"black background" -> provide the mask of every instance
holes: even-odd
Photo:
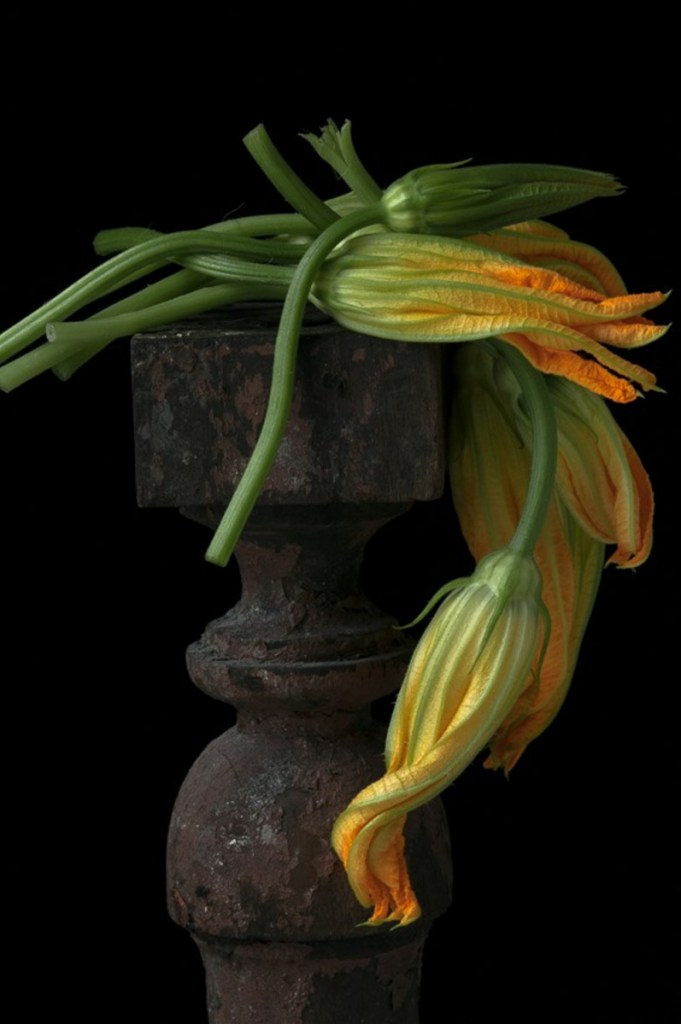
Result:
[[[136,509],[127,343],[119,342],[65,386],[46,376],[0,400],[4,459],[2,515],[6,721],[5,812],[7,822],[9,926],[19,958],[37,962],[44,981],[19,993],[38,1017],[48,1006],[76,1019],[200,1022],[204,986],[198,957],[189,938],[165,919],[163,868],[165,832],[175,793],[195,756],[230,721],[229,711],[195,691],[184,672],[183,649],[237,596],[237,577],[202,562],[208,534],[173,511]],[[90,241],[99,228],[139,223],[167,230],[204,225],[238,210],[242,215],[283,208],[239,141],[261,119],[293,164],[326,196],[337,184],[295,133],[319,129],[327,117],[352,118],[357,149],[383,185],[415,165],[453,160],[554,162],[611,171],[629,186],[625,195],[566,213],[555,221],[612,256],[632,291],[668,289],[679,282],[672,264],[679,173],[668,88],[672,70],[660,46],[644,60],[635,35],[619,48],[586,33],[570,54],[522,37],[490,47],[469,36],[445,44],[430,27],[414,61],[406,27],[399,48],[326,40],[274,57],[274,48],[244,53],[232,43],[185,40],[192,62],[124,34],[112,59],[88,47],[39,55],[45,62],[35,94],[8,77],[4,91],[3,150],[4,213],[2,327],[11,323],[92,265]],[[677,813],[678,609],[677,589],[678,341],[674,332],[638,356],[667,390],[616,412],[653,478],[658,506],[655,552],[637,573],[607,570],[568,701],[551,729],[531,746],[508,782],[476,764],[445,794],[454,848],[455,898],[451,912],[436,924],[425,958],[423,1020],[488,1021],[505,1012],[525,1020],[666,1021],[676,1016],[672,931],[677,921],[677,854],[672,828]],[[401,616],[412,615],[435,586],[464,568],[449,549],[448,507],[420,507],[372,547],[364,574],[369,592]]]

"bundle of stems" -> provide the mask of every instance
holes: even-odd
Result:
[[[464,235],[516,222],[529,215],[540,216],[593,197],[616,193],[618,185],[610,176],[564,168],[516,165],[461,170],[460,164],[415,170],[383,192],[362,164],[354,148],[349,121],[339,130],[331,121],[320,135],[305,138],[348,186],[349,193],[324,202],[310,190],[279,153],[261,124],[243,140],[252,157],[295,212],[230,219],[198,230],[165,234],[142,227],[103,231],[93,240],[97,254],[109,258],[0,336],[0,388],[8,392],[49,369],[65,381],[112,341],[239,302],[282,300],[283,306],[275,347],[270,398],[262,429],[251,460],[205,556],[210,561],[225,566],[267,477],[286,425],[292,397],[299,332],[311,289],[325,259],[348,237],[360,231],[429,231],[447,235]],[[128,293],[88,313],[88,308],[124,289]],[[150,274],[154,281],[130,290]]]

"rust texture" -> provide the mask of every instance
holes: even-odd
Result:
[[[438,347],[384,341],[352,334],[327,321],[313,322],[305,326],[300,340],[297,379],[289,426],[261,500],[265,503],[316,506],[329,503],[400,503],[433,499],[441,494],[443,473],[442,406],[440,399],[440,352]],[[160,331],[133,344],[133,388],[136,425],[137,483],[139,505],[224,506],[243,473],[259,431],[268,396],[276,312],[258,309],[256,314],[234,313],[229,321],[189,323],[176,331]]]
[[[328,840],[334,819],[356,792],[381,774],[384,730],[370,719],[368,703],[398,688],[410,653],[409,643],[360,591],[358,577],[364,546],[376,530],[416,499],[438,496],[444,483],[439,364],[435,350],[366,339],[315,321],[303,336],[292,420],[274,470],[237,552],[244,587],[240,603],[215,622],[188,651],[189,673],[205,692],[238,708],[238,725],[212,742],[190,770],[173,811],[168,846],[168,900],[171,916],[194,937],[205,961],[210,1024],[333,1024],[350,1019],[375,1024],[417,1024],[420,952],[430,923],[449,904],[450,884],[447,828],[439,805],[434,804],[409,817],[406,850],[425,917],[406,929],[360,928],[368,913],[356,901]],[[257,435],[267,393],[275,315],[243,313],[229,323],[209,322],[135,339],[133,354],[138,443],[138,488],[141,503],[185,506],[195,518],[212,524],[238,480]]]

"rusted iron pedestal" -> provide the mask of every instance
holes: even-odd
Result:
[[[415,1024],[418,1020],[418,986],[422,946],[431,921],[449,905],[450,867],[446,822],[437,804],[410,816],[406,843],[412,878],[425,913],[419,923],[403,929],[359,927],[369,914],[356,901],[328,840],[334,819],[356,792],[381,774],[384,729],[369,718],[369,702],[398,688],[409,656],[409,644],[362,594],[357,583],[364,546],[377,529],[416,500],[438,497],[444,484],[439,349],[366,339],[318,319],[303,330],[292,418],[272,474],[237,552],[243,585],[242,600],[190,647],[187,662],[194,682],[207,693],[238,708],[238,725],[211,743],[189,772],[173,812],[168,847],[168,890],[171,916],[193,934],[206,968],[210,1024]],[[214,527],[252,451],[266,403],[277,311],[258,309],[137,338],[132,344],[139,500],[142,505],[173,505]]]

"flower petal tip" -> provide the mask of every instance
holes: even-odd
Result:
[[[415,896],[406,906],[394,909],[388,915],[386,907],[377,907],[371,917],[365,921],[359,923],[356,927],[361,928],[375,928],[383,925],[392,924],[391,931],[401,928],[413,923],[422,916],[422,910]]]
[[[496,752],[492,749],[483,763],[483,768],[490,770],[502,770],[506,781],[510,781],[510,772],[516,765],[524,752],[525,746],[520,749],[514,750],[509,750],[506,752]]]

